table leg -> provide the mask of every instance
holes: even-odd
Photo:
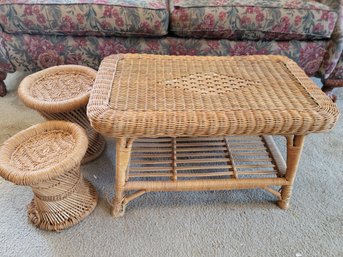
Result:
[[[115,196],[113,202],[112,211],[111,209],[112,216],[117,217],[123,216],[125,211],[124,195],[124,191],[126,180],[126,173],[130,159],[131,151],[133,140],[128,138],[118,138],[116,144],[116,164],[115,187]]]
[[[295,178],[304,143],[305,136],[301,135],[297,135],[293,136],[287,136],[287,168],[286,172],[285,177],[290,184],[291,185],[282,186],[281,191],[281,200],[278,201],[278,206],[283,209],[288,209],[289,207],[289,202],[291,197],[293,185]]]

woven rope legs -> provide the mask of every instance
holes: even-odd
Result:
[[[293,185],[298,167],[304,143],[305,137],[306,136],[287,136],[287,168],[285,176],[286,179],[289,183],[289,185],[285,185],[281,187],[281,198],[278,202],[278,206],[283,209],[287,209],[289,208],[289,204],[292,192]]]
[[[79,167],[75,167],[75,168],[54,179],[37,184],[31,186],[34,193],[34,197],[28,207],[29,220],[36,226],[42,229],[56,231],[68,228],[78,223],[92,212],[96,206],[98,199],[97,193],[93,185],[82,177]]]
[[[284,209],[288,208],[294,182],[304,142],[305,136],[287,136],[287,162],[285,163],[280,153],[276,148],[271,136],[265,136],[264,138],[269,150],[268,158],[273,159],[273,166],[276,165],[278,171],[276,177],[263,177],[257,178],[258,174],[250,178],[242,178],[240,172],[236,170],[238,177],[231,176],[226,179],[207,179],[185,180],[175,179],[175,173],[170,173],[170,180],[159,181],[158,178],[161,174],[157,174],[151,171],[147,174],[143,174],[143,167],[138,168],[140,174],[145,175],[145,178],[154,177],[153,180],[134,181],[128,178],[137,176],[138,172],[134,167],[129,167],[131,155],[137,164],[137,151],[141,151],[138,155],[144,156],[149,155],[142,152],[147,152],[147,142],[140,148],[135,148],[137,143],[141,144],[143,140],[137,139],[133,146],[133,139],[125,138],[117,139],[116,148],[116,166],[115,189],[116,193],[113,200],[112,213],[113,217],[119,217],[124,215],[126,204],[132,200],[148,192],[165,191],[188,191],[211,190],[228,190],[258,188],[263,189],[277,197],[277,203],[280,208]],[[252,159],[254,155],[259,156],[256,161],[261,161],[261,156],[255,152],[248,153],[252,150],[251,146],[246,149],[247,146],[238,146],[249,151],[241,154],[247,154],[246,158]],[[186,144],[181,140],[181,148],[176,147],[175,151],[179,151],[182,157]],[[200,165],[209,161],[209,159],[201,159],[197,168],[206,170],[206,167],[201,167]],[[164,147],[160,153],[156,155],[173,154]],[[193,138],[192,147],[199,147],[198,138]],[[149,159],[141,164],[147,163],[157,165],[158,161],[155,162]],[[193,155],[202,156],[211,155],[194,152]],[[233,164],[233,159],[238,158],[233,155],[231,161],[228,162],[229,166]],[[236,151],[237,146],[232,146],[231,151]],[[280,191],[273,189],[273,186],[280,187]],[[180,170],[187,168],[185,166],[179,166]],[[149,150],[156,154],[157,149]],[[127,191],[136,191],[129,195]],[[227,175],[231,175],[229,167]],[[155,146],[157,145],[156,141],[152,141]],[[180,178],[183,174],[181,172],[178,175]],[[255,164],[248,164],[249,168]],[[243,167],[236,163],[237,167]],[[185,160],[189,163],[192,160]],[[163,141],[169,139],[160,139]],[[207,150],[213,151],[213,148]],[[198,151],[199,148],[193,149]],[[237,156],[241,159],[243,157]]]
[[[88,118],[86,114],[86,107],[83,107],[76,110],[68,112],[58,113],[54,113],[40,112],[41,115],[48,120],[63,120],[72,122],[76,123],[85,129],[88,137],[89,143],[87,151],[81,163],[84,164],[93,160],[100,156],[103,151],[104,151],[106,143],[104,137],[94,130],[91,126]]]

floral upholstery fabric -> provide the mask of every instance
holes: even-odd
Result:
[[[338,75],[339,71],[335,68],[341,57],[343,53],[343,0],[311,0],[314,1],[318,1],[323,3],[329,6],[332,10],[336,11],[338,15],[338,19],[333,33],[327,48],[327,52],[324,58],[322,65],[320,69],[319,74],[321,76],[325,79],[331,76],[331,77],[335,76],[341,78],[343,75]],[[332,74],[330,73],[335,72]]]
[[[171,37],[159,38],[141,38],[95,37],[87,37],[22,35],[5,34],[3,36],[9,56],[14,66],[26,70],[34,71],[56,65],[65,64],[80,64],[92,67],[97,68],[103,58],[114,53],[146,53],[176,55],[214,55],[229,56],[240,55],[267,54],[284,55],[296,61],[305,71],[309,75],[315,74],[319,68],[326,51],[326,41],[317,41],[313,42],[299,41],[239,41],[219,40],[191,39]]]
[[[82,35],[102,35],[109,36],[113,35],[122,36],[162,36],[168,34],[169,13],[165,0],[92,0],[48,0],[5,0],[0,2],[0,24],[7,33],[53,34]]]
[[[0,38],[0,71],[12,72],[16,71],[15,70],[13,66],[9,60],[7,52],[5,48],[4,41],[4,40],[1,36]],[[0,27],[0,37],[2,33],[1,28]]]
[[[171,22],[170,27],[170,31],[179,36],[185,37],[241,39],[254,40],[262,39],[267,40],[318,39],[329,38],[334,29],[337,17],[337,13],[325,5],[317,2],[294,0],[219,0],[171,0],[170,5],[171,11],[170,16]]]
[[[343,55],[342,55],[337,64],[333,72],[331,73],[330,78],[337,79],[343,79]]]

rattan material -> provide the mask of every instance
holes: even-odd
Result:
[[[105,147],[105,139],[91,127],[86,114],[86,106],[88,102],[90,93],[96,76],[96,71],[87,67],[76,65],[62,65],[49,68],[38,72],[28,76],[21,82],[18,92],[21,99],[27,106],[36,110],[45,118],[49,120],[62,120],[74,122],[80,125],[86,130],[89,140],[89,147],[82,163],[86,163],[95,159],[102,153]]]
[[[97,203],[97,194],[94,187],[80,175],[80,162],[87,150],[88,142],[85,132],[81,127],[73,123],[61,121],[51,121],[33,126],[19,133],[6,141],[0,150],[0,175],[7,180],[19,185],[26,185],[31,186],[34,193],[34,197],[29,207],[29,218],[31,222],[40,228],[48,230],[59,230],[67,228],[77,223],[92,212]]]
[[[332,102],[306,75],[295,63],[286,57],[271,56],[216,57],[171,56],[128,54],[124,55],[113,55],[104,59],[99,69],[88,107],[88,115],[94,128],[101,133],[117,137],[193,136],[224,135],[295,134],[304,134],[329,130],[333,127],[338,117],[338,110]]]
[[[112,213],[116,217],[124,215],[126,203],[148,192],[161,191],[219,190],[261,188],[276,196],[280,207],[284,209],[288,208],[294,182],[306,134],[329,130],[335,125],[339,115],[337,108],[332,102],[305,74],[294,62],[285,57],[274,56],[212,57],[137,55],[115,55],[105,58],[99,69],[88,107],[88,114],[92,125],[97,131],[118,138],[116,144],[116,167],[115,188],[116,194],[113,200]],[[285,162],[270,135],[285,135],[287,140],[287,158]]]

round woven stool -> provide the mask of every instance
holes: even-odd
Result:
[[[96,71],[88,67],[76,65],[62,65],[45,69],[28,76],[21,82],[18,92],[19,96],[26,106],[36,110],[47,120],[63,120],[77,123],[85,129],[89,140],[89,146],[85,156],[81,163],[83,164],[97,158],[103,151],[105,147],[105,139],[91,127],[90,123],[86,114],[86,107],[88,103],[91,91],[96,75]]]
[[[82,128],[74,123],[62,121],[49,121],[31,127],[19,133],[6,141],[0,149],[0,175],[5,179],[19,185],[26,185],[31,187],[34,194],[34,198],[28,206],[28,213],[29,219],[33,224],[42,229],[58,231],[69,227],[77,223],[91,213],[97,204],[98,196],[96,191],[90,182],[84,179],[80,172],[80,162],[86,152],[88,144],[87,136]]]

